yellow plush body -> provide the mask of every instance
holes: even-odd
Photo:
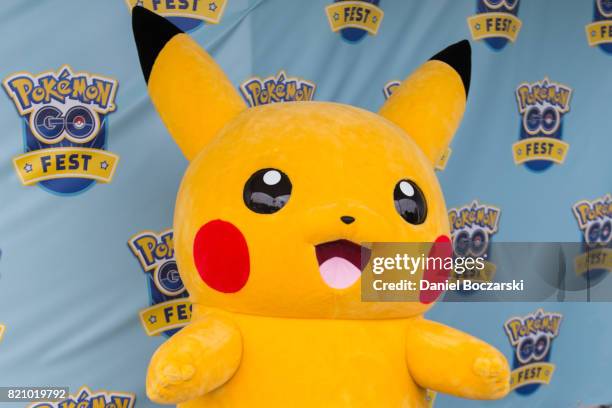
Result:
[[[176,254],[181,276],[194,305],[191,323],[164,343],[153,356],[147,376],[147,395],[154,401],[188,407],[424,407],[426,389],[468,398],[489,399],[504,397],[509,387],[509,368],[503,355],[481,340],[421,317],[432,304],[417,302],[361,302],[360,278],[340,287],[326,278],[317,252],[325,243],[404,242],[431,242],[449,233],[445,204],[433,167],[449,143],[465,109],[466,83],[451,64],[433,59],[413,73],[384,105],[379,115],[346,105],[322,102],[285,103],[247,109],[214,61],[185,34],[171,32],[156,52],[154,63],[149,67],[141,32],[165,21],[137,7],[134,11],[136,37],[150,95],[168,129],[191,162],[181,184],[176,203],[174,229]],[[240,285],[219,286],[209,280],[210,267],[197,242],[204,227],[218,221],[230,226],[242,236],[248,249],[247,276]],[[246,205],[248,180],[262,169],[276,169],[290,179],[292,187],[283,204],[272,213],[258,213]],[[427,201],[419,222],[407,222],[394,204],[394,188],[400,180],[409,180]],[[214,244],[224,249],[228,272],[244,267],[244,258],[222,234]]]
[[[233,343],[225,349],[216,349],[214,354],[202,358],[201,348],[208,349],[220,339],[211,340],[205,335],[199,338],[204,341],[190,348],[184,337],[196,334],[200,325],[203,332],[211,333],[208,319],[216,320],[216,313],[209,310],[211,316],[196,320],[188,327],[193,334],[183,332],[160,348],[152,360],[147,388],[150,398],[162,402],[175,402],[190,394],[189,390],[180,386],[198,378],[186,375],[183,382],[164,371],[178,372],[186,366],[201,364],[198,368],[202,369],[224,363],[236,371],[220,373],[215,380],[220,381],[233,374],[230,380],[210,392],[202,392],[200,396],[179,404],[179,407],[363,407],[428,407],[425,391],[418,381],[440,391],[471,398],[491,398],[503,396],[508,389],[505,362],[498,352],[482,342],[445,326],[421,319],[348,320],[272,318],[233,313],[222,313],[221,321],[231,321],[234,328],[232,339],[223,339],[222,343]]]

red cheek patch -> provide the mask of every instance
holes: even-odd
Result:
[[[424,271],[423,279],[433,283],[439,283],[446,282],[450,276],[451,270],[444,268],[446,258],[452,257],[453,254],[452,245],[449,237],[444,235],[440,235],[432,246],[428,255],[429,258],[442,258],[442,268],[437,268],[439,262],[431,262],[434,267]],[[426,304],[436,301],[443,291],[440,290],[424,290],[420,292],[420,302]]]
[[[224,293],[234,293],[243,288],[249,278],[250,264],[248,248],[245,238],[239,229],[231,223],[220,220],[215,220],[207,223],[200,228],[195,237],[193,250],[195,265],[203,281],[211,288]]]

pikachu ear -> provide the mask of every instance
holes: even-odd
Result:
[[[139,5],[132,9],[132,26],[141,66],[151,99],[172,136],[188,160],[192,159],[216,134],[225,125],[247,107],[241,98],[221,69],[215,62],[197,43],[166,19]]]
[[[436,164],[448,147],[464,113],[470,80],[471,68],[471,47],[466,39],[450,46],[434,56],[404,80],[380,109],[379,114],[401,127],[410,137],[414,139],[432,163]]]

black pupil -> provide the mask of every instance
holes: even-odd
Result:
[[[396,184],[394,191],[394,203],[397,211],[408,223],[417,225],[424,223],[426,216],[426,204],[423,193],[416,184],[408,180],[402,180]]]
[[[244,188],[243,197],[245,203],[248,208],[257,213],[264,214],[271,214],[280,210],[286,204],[290,197],[292,186],[288,176],[279,170],[271,168],[267,168],[258,171],[252,175],[246,183]]]

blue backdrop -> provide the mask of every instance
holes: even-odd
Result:
[[[0,325],[0,385],[64,385],[75,395],[85,385],[93,395],[123,396],[129,405],[153,406],[144,393],[145,370],[152,352],[188,319],[186,296],[176,285],[171,239],[174,198],[187,163],[168,135],[147,95],[132,35],[127,1],[42,1],[4,0],[0,9],[0,74],[5,92],[0,97]],[[400,80],[439,50],[465,37],[471,41],[473,53],[472,83],[465,118],[453,142],[446,166],[441,162],[439,175],[449,208],[460,212],[498,211],[497,222],[483,227],[489,241],[588,241],[610,251],[609,223],[612,219],[612,110],[612,5],[607,0],[488,0],[440,1],[376,0],[336,3],[332,0],[229,0],[144,1],[145,6],[172,18],[212,54],[251,105],[283,98],[275,85],[295,82],[296,98],[337,101],[376,111],[393,88],[393,81]],[[543,336],[550,348],[513,368],[534,367],[516,375],[515,390],[501,402],[477,402],[437,396],[435,407],[573,407],[612,402],[611,303],[438,304],[428,316],[466,331],[494,344],[513,362],[516,350]],[[540,321],[547,317],[562,317],[553,331],[531,324],[513,347],[510,319]],[[454,222],[453,235],[478,230],[478,223]],[[610,262],[603,259],[597,267],[609,274]],[[167,319],[164,310],[170,304],[175,313]]]

